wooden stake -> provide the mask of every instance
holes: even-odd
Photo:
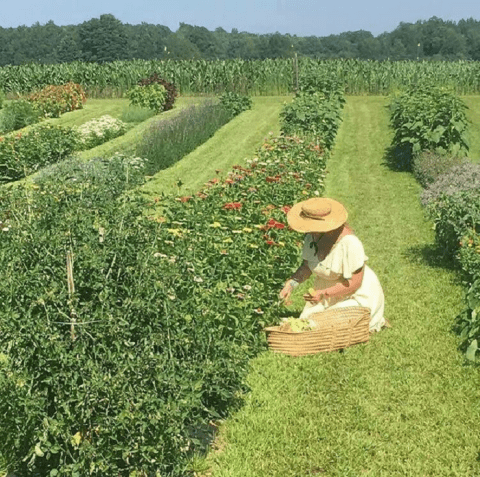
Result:
[[[73,296],[75,291],[73,275],[73,255],[71,251],[67,251],[66,261],[67,273],[68,290],[69,298],[69,303],[68,303],[71,308],[70,314],[71,320],[71,336],[73,342],[76,339],[74,327],[76,322],[76,313],[73,307]]]

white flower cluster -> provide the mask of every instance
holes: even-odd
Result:
[[[99,118],[91,120],[78,127],[77,130],[79,134],[81,143],[85,145],[97,145],[108,140],[126,133],[126,124],[120,120],[107,115],[105,115]]]

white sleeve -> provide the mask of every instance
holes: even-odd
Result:
[[[342,274],[345,279],[349,279],[352,278],[354,272],[363,267],[368,258],[365,253],[362,243],[355,235],[348,235],[342,239],[341,247],[339,247],[338,253],[342,255],[336,265],[337,270],[332,270],[337,273]]]

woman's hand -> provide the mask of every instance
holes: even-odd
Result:
[[[324,290],[317,290],[317,291],[312,288],[310,288],[307,293],[303,295],[304,300],[313,304],[315,303],[319,303],[321,301],[325,298],[326,298],[326,294]]]
[[[294,288],[289,279],[286,283],[281,291],[279,295],[280,299],[285,302],[286,306],[292,303],[288,301],[292,292]]]

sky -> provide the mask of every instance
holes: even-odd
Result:
[[[480,21],[480,0],[397,0],[393,3],[383,0],[188,0],[172,0],[168,1],[148,0],[22,0],[13,1],[3,0],[0,12],[0,27],[7,28],[23,25],[30,26],[37,22],[43,25],[51,20],[57,25],[76,25],[105,14],[112,14],[124,23],[138,24],[143,22],[167,26],[173,31],[177,30],[181,22],[214,30],[220,26],[230,33],[233,28],[250,33],[265,34],[278,32],[298,36],[325,36],[350,31],[366,30],[377,36],[384,32],[392,32],[401,22],[410,23],[435,17],[457,22],[461,19],[473,18]]]

